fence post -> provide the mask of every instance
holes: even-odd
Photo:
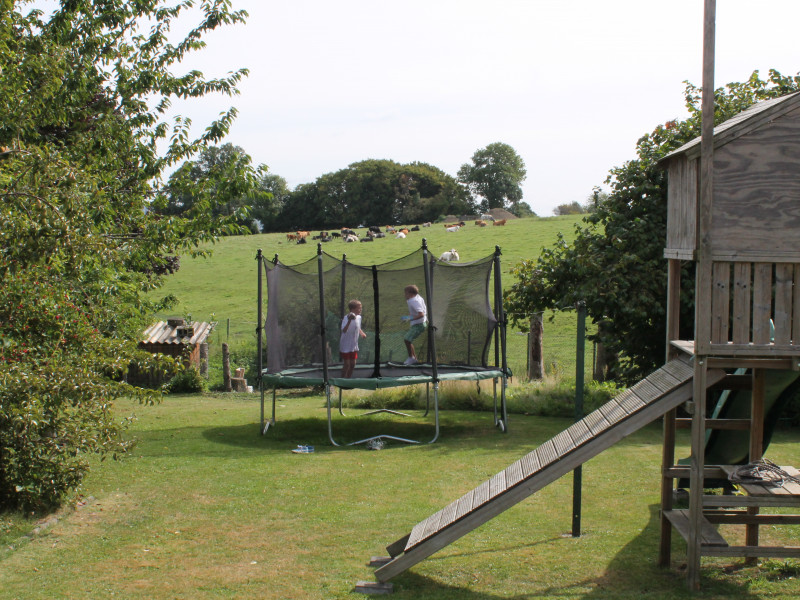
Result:
[[[531,316],[530,325],[530,332],[528,338],[528,380],[539,380],[543,378],[544,369],[543,364],[543,313],[538,313]]]
[[[224,388],[226,392],[232,392],[232,387],[230,367],[230,358],[228,344],[223,342],[222,347],[223,375]]]

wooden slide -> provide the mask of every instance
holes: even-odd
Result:
[[[374,571],[378,582],[386,582],[516,504],[616,443],[692,397],[693,387],[693,368],[687,358],[681,357],[671,361],[618,396],[463,496],[415,526],[410,533],[387,547],[391,559]],[[718,382],[726,375],[722,370],[708,371],[708,386]]]

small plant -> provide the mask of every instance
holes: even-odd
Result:
[[[199,393],[204,391],[206,387],[206,382],[197,368],[193,366],[189,366],[173,377],[166,385],[167,391],[171,393]]]

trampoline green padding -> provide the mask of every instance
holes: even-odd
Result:
[[[298,265],[284,265],[276,257],[269,261],[258,250],[258,383],[261,394],[261,434],[275,424],[275,389],[324,385],[328,409],[329,441],[336,446],[331,423],[331,387],[339,388],[341,413],[341,389],[368,390],[422,384],[433,388],[435,442],[439,435],[438,389],[441,381],[477,381],[490,379],[501,382],[499,396],[494,385],[495,425],[507,431],[505,392],[509,371],[506,358],[506,318],[502,304],[499,246],[489,257],[465,263],[440,262],[428,250],[425,239],[420,250],[382,265],[358,265],[325,253],[319,243],[316,257]],[[352,298],[362,302],[361,328],[367,336],[359,341],[358,358],[351,377],[342,377],[343,360],[339,352],[340,323]],[[409,313],[403,291],[406,285],[416,285],[427,307],[428,327],[413,343],[419,363],[411,365],[402,364],[408,352],[404,339],[410,325],[400,317]],[[265,391],[272,387],[272,418],[265,418]],[[383,437],[418,443],[386,434],[370,438]],[[264,315],[264,283],[266,279],[266,319]]]

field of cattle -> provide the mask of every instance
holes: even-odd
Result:
[[[270,259],[277,255],[282,263],[290,265],[313,259],[319,246],[325,252],[337,258],[344,256],[352,263],[367,265],[389,262],[417,250],[425,239],[430,252],[438,258],[445,252],[454,252],[458,257],[455,261],[468,262],[493,254],[495,247],[500,247],[503,288],[508,288],[514,282],[509,270],[524,259],[535,259],[543,248],[554,244],[560,231],[568,241],[573,238],[576,223],[580,222],[580,216],[560,216],[547,218],[510,219],[502,226],[480,226],[470,221],[454,230],[455,223],[417,224],[395,228],[395,233],[386,233],[387,226],[378,226],[385,237],[369,237],[369,227],[347,227],[360,239],[371,239],[370,243],[346,242],[340,230],[327,230],[329,241],[323,242],[322,231],[310,231],[298,239],[298,232],[274,233],[224,238],[213,247],[213,256],[207,259],[182,259],[180,271],[169,278],[166,285],[159,293],[176,295],[180,303],[166,316],[179,315],[202,321],[214,321],[218,323],[211,340],[211,383],[221,376],[219,372],[219,349],[222,342],[228,342],[234,352],[246,352],[255,346],[257,279],[255,256],[258,248]],[[524,371],[526,358],[524,336],[509,332],[509,364],[516,374]],[[574,313],[561,313],[553,324],[546,323],[545,336],[573,339],[575,330]],[[408,229],[404,236],[398,237],[401,229]]]

